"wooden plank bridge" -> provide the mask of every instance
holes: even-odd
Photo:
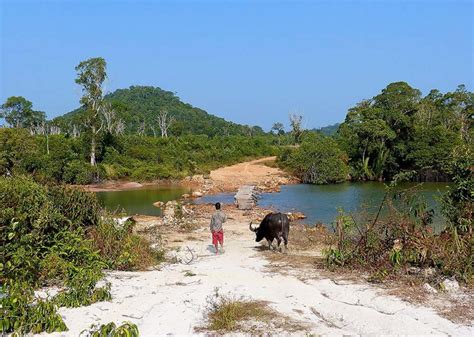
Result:
[[[240,187],[238,191],[234,197],[236,206],[240,209],[247,210],[251,209],[258,204],[257,203],[260,194],[254,185],[245,185]]]

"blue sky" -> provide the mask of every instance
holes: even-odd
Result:
[[[434,87],[444,92],[453,90],[462,82],[472,91],[474,79],[473,58],[473,1],[212,1],[58,1],[43,1],[1,0],[0,101],[12,95],[21,95],[32,101],[36,109],[45,111],[50,118],[74,109],[79,105],[80,90],[74,82],[75,74],[74,68],[80,61],[90,57],[103,56],[108,63],[108,91],[135,85],[151,85],[175,92],[183,100],[217,115],[239,123],[260,125],[267,129],[276,121],[287,123],[289,111],[298,111],[304,115],[306,127],[311,128],[342,121],[348,109],[360,100],[374,96],[390,82],[405,81],[426,93]]]

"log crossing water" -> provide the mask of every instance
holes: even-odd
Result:
[[[247,210],[251,209],[257,205],[258,197],[259,197],[259,193],[255,186],[253,185],[245,185],[240,187],[238,191],[234,197],[237,208]]]

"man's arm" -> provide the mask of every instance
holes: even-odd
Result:
[[[209,227],[210,227],[210,231],[212,232],[213,231],[214,219],[214,215],[212,215]]]

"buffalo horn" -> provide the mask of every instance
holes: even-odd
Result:
[[[256,228],[254,228],[256,229],[252,228],[252,222],[250,222],[249,229],[254,232],[258,231],[257,230]]]

